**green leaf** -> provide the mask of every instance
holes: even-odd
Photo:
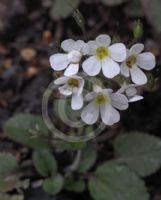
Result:
[[[161,14],[160,10],[161,6],[161,1],[159,0],[152,0],[154,1],[148,0],[141,0],[144,10],[145,14],[147,18],[151,24],[155,29],[156,31],[160,33],[161,31]]]
[[[0,167],[0,177],[4,177],[14,171],[17,167],[17,162],[15,157],[8,153],[0,153],[0,158],[1,162]]]
[[[102,1],[105,5],[112,6],[116,6],[121,4],[127,1],[128,0],[102,0]]]
[[[29,114],[18,114],[14,116],[7,121],[4,127],[5,134],[11,139],[19,143],[21,143],[28,146],[32,148],[40,148],[47,147],[49,146],[48,141],[46,138],[47,137],[42,137],[48,135],[48,130],[41,117],[35,115]],[[33,137],[33,135],[34,134],[37,136]]]
[[[1,176],[0,174],[0,190],[2,190],[5,184],[5,179],[2,174]]]
[[[78,181],[73,180],[69,180],[67,181],[66,181],[65,185],[65,189],[69,191],[76,192],[83,192],[85,189],[85,184],[83,180],[76,180]]]
[[[97,157],[97,153],[94,147],[95,146],[89,145],[91,146],[87,146],[86,149],[84,149],[82,156],[82,157],[79,167],[78,171],[82,173],[87,171],[95,164]]]
[[[51,195],[59,193],[63,187],[64,182],[64,178],[59,174],[58,174],[52,178],[46,179],[43,183],[43,187],[44,191]]]
[[[53,19],[61,18],[65,18],[69,16],[73,13],[73,9],[76,9],[77,8],[79,4],[79,0],[55,0],[52,7],[50,11],[50,14]]]
[[[96,172],[91,177],[88,185],[90,193],[93,198],[93,199],[98,200],[109,200],[148,200],[148,194],[144,185],[144,182],[141,180],[139,178],[136,174],[131,171],[126,167],[113,164],[109,164],[107,163],[97,168]]]
[[[133,1],[129,1],[127,5],[125,6],[124,10],[127,15],[133,17],[142,17],[144,16],[144,12],[142,7],[141,2],[140,0],[131,0]]]
[[[33,162],[36,169],[38,173],[45,177],[47,177],[51,175],[54,175],[57,171],[57,165],[56,161],[54,157],[50,151],[46,149],[41,149],[43,150],[36,151],[34,152],[33,157]]]
[[[149,175],[157,170],[161,165],[161,140],[157,137],[146,134],[145,134],[134,132],[134,133],[119,135],[115,141],[114,146],[116,156],[120,162],[124,163],[125,164],[132,170],[136,172],[141,176],[145,176]]]
[[[9,195],[2,193],[0,193],[0,200],[24,200],[24,199],[23,195]]]

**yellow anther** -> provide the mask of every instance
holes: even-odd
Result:
[[[108,48],[102,47],[100,47],[96,49],[96,56],[98,60],[102,60],[106,58],[107,56],[108,58],[109,53],[107,49]]]

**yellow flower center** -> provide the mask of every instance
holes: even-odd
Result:
[[[67,82],[68,86],[73,87],[71,88],[78,87],[79,87],[79,81],[76,79],[71,78],[71,80],[70,78]]]
[[[95,100],[97,106],[98,104],[98,106],[105,103],[106,101],[107,103],[108,98],[107,100],[107,96],[102,95],[98,95]]]
[[[102,60],[106,58],[109,54],[108,49],[104,47],[100,47],[96,49],[96,56],[98,60]]]
[[[131,67],[136,64],[137,60],[136,56],[134,55],[132,55],[127,59],[126,64],[129,68],[133,68]]]

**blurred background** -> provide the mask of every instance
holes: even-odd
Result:
[[[121,41],[128,45],[135,41],[144,42],[146,51],[150,51],[155,54],[157,61],[157,65],[152,74],[149,74],[149,81],[143,92],[144,100],[131,105],[129,109],[122,114],[121,125],[125,131],[143,131],[161,137],[161,100],[160,79],[161,73],[160,69],[161,63],[161,0],[71,0],[0,0],[0,151],[13,151],[19,157],[20,152],[28,150],[7,139],[3,130],[4,123],[12,116],[17,113],[26,113],[41,114],[41,103],[43,92],[51,81],[55,78],[55,74],[50,67],[49,62],[49,56],[59,50],[61,41],[68,38],[77,39],[85,39],[77,19],[76,10],[78,8],[85,20],[85,28],[89,39],[93,39],[100,34],[105,33],[111,35],[114,41]],[[149,188],[153,200],[161,200],[161,170],[145,179],[146,184]],[[52,198],[41,191],[32,189],[25,192],[25,200],[49,200]],[[85,194],[79,195],[62,193],[56,199],[87,199]],[[139,38],[136,35],[139,28]],[[30,153],[28,157],[23,160],[30,158]]]

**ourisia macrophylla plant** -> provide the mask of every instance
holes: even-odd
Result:
[[[75,41],[71,39],[67,39],[61,43],[61,47],[66,53],[56,53],[50,57],[50,63],[52,68],[56,71],[60,71],[64,70],[64,76],[55,80],[55,84],[58,85],[60,93],[66,96],[72,96],[71,105],[73,110],[80,110],[87,101],[89,103],[82,109],[81,118],[86,124],[94,124],[98,119],[100,114],[103,124],[112,125],[120,120],[120,115],[118,110],[127,110],[129,102],[135,102],[144,98],[138,94],[138,88],[147,82],[147,78],[145,74],[142,70],[150,70],[154,68],[156,64],[154,55],[149,52],[142,53],[144,45],[139,43],[134,45],[128,50],[123,43],[116,43],[111,45],[111,39],[109,35],[101,34],[96,39],[85,43],[84,41],[80,40]],[[120,89],[114,92],[114,88],[102,88],[94,83],[93,86],[93,90],[86,94],[83,99],[83,92],[85,81],[83,77],[76,75],[83,70],[87,76],[94,76],[98,75],[102,72],[106,81],[113,80],[117,75],[121,75],[124,81],[120,83]]]

